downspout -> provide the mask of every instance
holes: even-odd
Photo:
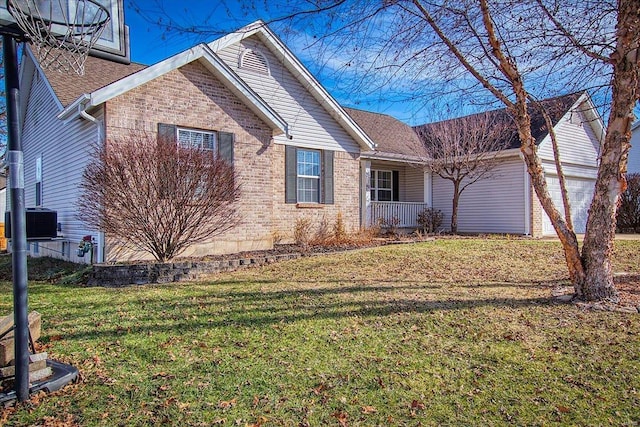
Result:
[[[86,102],[91,99],[87,97],[85,101],[78,105],[78,110],[79,116],[88,121],[96,125],[97,130],[97,134],[98,144],[104,143],[103,136],[102,127],[102,123],[98,119],[91,115],[86,112]],[[105,263],[105,236],[103,231],[99,231],[98,233],[96,245],[98,250],[96,260],[97,263]]]

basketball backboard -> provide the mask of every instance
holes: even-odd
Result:
[[[110,19],[98,40],[89,53],[91,55],[126,64],[130,63],[129,34],[129,28],[125,25],[124,14],[124,7],[123,0],[92,0],[103,6],[109,11]],[[0,0],[0,33],[17,34],[21,33],[13,16],[7,10],[6,2]],[[74,0],[70,0],[69,2],[70,6]]]

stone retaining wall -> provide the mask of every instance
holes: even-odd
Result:
[[[219,261],[183,261],[167,263],[158,263],[116,264],[112,265],[106,264],[98,264],[94,265],[88,281],[89,286],[119,287],[133,285],[140,285],[154,283],[166,283],[197,279],[201,275],[252,267],[280,261],[300,258],[303,254],[297,253],[282,254],[230,259]]]

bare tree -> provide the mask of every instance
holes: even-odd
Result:
[[[421,151],[424,153],[425,163],[430,170],[442,178],[451,182],[453,186],[452,209],[450,228],[452,233],[457,233],[457,220],[460,197],[466,188],[479,181],[493,177],[495,169],[499,162],[498,154],[504,149],[509,147],[514,141],[513,134],[509,134],[511,119],[502,111],[492,111],[414,127],[424,146]]]
[[[103,147],[98,147],[92,160],[84,171],[79,209],[80,218],[89,225],[104,231],[107,235],[152,254],[156,260],[163,262],[176,257],[191,245],[206,241],[234,227],[238,222],[236,203],[239,196],[239,187],[235,180],[232,166],[209,150],[179,147],[175,141],[160,139],[150,135],[140,136],[132,134],[121,140],[107,142]]]
[[[341,75],[333,78],[356,91],[371,92],[401,87],[405,90],[395,98],[402,101],[464,94],[466,99],[486,104],[492,98],[503,104],[515,120],[521,149],[534,190],[561,241],[576,298],[587,300],[618,300],[613,280],[612,260],[617,200],[626,186],[625,176],[633,111],[640,97],[640,10],[636,0],[462,0],[458,1],[390,0],[302,2],[283,0],[269,3],[271,10],[287,12],[273,15],[273,21],[291,23],[290,33],[313,32],[314,51],[332,51],[331,64]],[[607,107],[608,118],[594,195],[590,208],[584,242],[581,250],[575,234],[551,198],[532,134],[528,103],[533,99],[542,99],[578,90],[600,91],[596,99],[601,107]],[[304,26],[300,22],[310,18],[316,21]]]

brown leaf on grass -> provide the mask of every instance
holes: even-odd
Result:
[[[364,406],[361,408],[363,414],[368,414],[377,413],[377,409],[375,407],[371,406]]]
[[[163,371],[152,376],[152,379],[166,378],[167,379],[175,379],[175,375],[169,374]]]
[[[228,401],[221,401],[218,405],[219,408],[225,410],[227,410],[236,405],[237,401],[237,399],[235,398]]]
[[[324,391],[328,389],[327,385],[324,382],[317,385],[317,386],[312,389],[314,394],[319,395]]]
[[[420,401],[416,400],[413,400],[411,406],[412,409],[417,409],[424,410],[426,407],[424,403]]]
[[[555,408],[561,413],[568,413],[570,412],[570,408],[560,405],[559,405]]]
[[[261,415],[255,423],[248,423],[247,422],[246,427],[262,427],[268,421],[266,417],[262,416]]]
[[[340,411],[335,411],[331,416],[337,419],[341,427],[347,427],[347,423],[348,415],[346,412]]]

